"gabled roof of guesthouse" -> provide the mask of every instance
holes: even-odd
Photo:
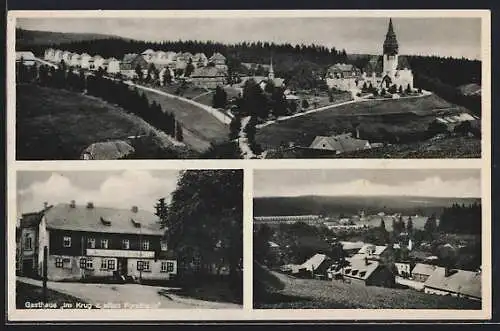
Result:
[[[346,276],[364,280],[367,280],[371,275],[380,265],[378,261],[376,261],[361,259],[351,258],[346,260],[350,265],[343,267],[343,274]]]
[[[52,229],[74,231],[121,233],[151,235],[163,235],[164,231],[161,228],[158,217],[151,212],[139,209],[135,211],[131,209],[123,209],[94,206],[90,207],[83,205],[62,204],[56,205],[45,212],[45,216],[47,223],[47,228]]]
[[[434,289],[443,290],[449,292],[461,294],[476,298],[481,298],[481,274],[482,273],[457,269],[451,271],[451,272],[447,277],[445,268],[441,267],[437,267],[424,284],[425,287],[430,287]]]

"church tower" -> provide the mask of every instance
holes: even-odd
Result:
[[[398,44],[395,33],[393,28],[392,19],[390,19],[388,29],[385,40],[383,46],[383,72],[393,78],[395,73],[397,69],[398,61]]]
[[[270,80],[274,80],[275,76],[274,75],[273,65],[272,56],[271,57],[270,66],[268,75],[268,79]]]

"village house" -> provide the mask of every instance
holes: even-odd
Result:
[[[350,283],[368,286],[375,286],[392,287],[395,283],[395,277],[389,266],[383,264],[378,261],[370,260],[366,258],[353,258],[355,257],[346,259],[346,265],[335,264],[330,267],[328,271],[328,278],[335,280],[340,278]]]
[[[141,54],[146,62],[151,63],[154,57],[156,52],[155,51],[151,49],[144,50]]]
[[[107,72],[111,74],[116,74],[120,72],[120,61],[113,57],[107,59]]]
[[[70,58],[72,54],[72,53],[68,51],[64,51],[62,54],[62,60],[67,64],[71,63],[70,62]]]
[[[411,276],[413,280],[418,282],[425,283],[430,276],[436,270],[437,266],[428,264],[421,263],[417,263],[412,270],[411,275]]]
[[[227,81],[227,72],[221,69],[214,66],[206,66],[208,67],[195,68],[193,72],[189,77],[189,81],[192,82],[194,86],[211,89],[215,89],[218,86],[224,86]]]
[[[55,49],[51,48],[47,49],[46,49],[44,53],[44,59],[48,61],[52,61],[54,58],[55,53]]]
[[[36,64],[36,59],[34,54],[30,51],[18,51],[20,52],[16,52],[16,63],[21,63],[24,65],[28,66],[32,66]]]
[[[414,264],[408,261],[398,261],[400,262],[395,262],[394,265],[398,276],[405,278],[410,278],[412,274],[412,269],[414,265]]]
[[[72,67],[80,67],[81,65],[81,56],[79,54],[75,53],[74,53],[70,56],[68,65]]]
[[[351,256],[357,253],[361,248],[365,246],[365,243],[360,241],[354,242],[344,241],[340,241],[343,250],[347,256]]]
[[[366,258],[369,260],[373,260],[378,261],[382,264],[392,267],[394,263],[394,254],[393,249],[389,246],[381,246],[369,244],[366,244],[351,258],[356,259],[362,259]]]
[[[413,74],[409,66],[408,59],[404,56],[399,56],[399,47],[392,21],[390,18],[387,34],[383,46],[383,56],[372,56],[362,71],[354,66],[343,64],[337,64],[332,67],[326,78],[327,85],[331,88],[347,91],[355,89],[360,89],[366,84],[367,87],[371,86],[378,90],[387,89],[394,85],[398,90],[400,87],[404,90],[408,89],[413,90]]]
[[[443,295],[449,295],[457,297],[462,297],[474,300],[481,300],[482,296],[481,291],[481,272],[468,271],[457,269],[451,269],[443,267],[436,267],[434,271],[424,283],[424,293]]]
[[[101,56],[100,55],[96,55],[89,60],[89,69],[92,70],[96,71],[100,69],[98,68],[103,68],[104,70],[104,63],[105,59]]]
[[[332,136],[316,136],[309,148],[314,149],[331,151],[338,154],[360,150],[370,149],[371,147],[369,141],[356,138],[353,138],[351,133],[345,133],[340,135]]]
[[[88,54],[86,53],[82,53],[80,57],[80,67],[84,69],[89,69],[90,65],[89,61],[93,58]]]
[[[207,66],[208,64],[208,60],[207,56],[203,53],[197,53],[193,56],[192,61],[193,59],[193,65],[198,68]]]
[[[213,54],[208,60],[209,63],[213,63],[216,67],[225,68],[223,69],[227,68],[226,63],[226,57],[220,53],[217,52]]]
[[[143,71],[147,70],[148,64],[142,55],[131,53],[127,54],[125,54],[120,64],[120,72],[125,76],[131,78],[136,76],[135,71],[137,67],[140,67]]]
[[[23,215],[21,222],[22,274],[26,276],[42,277],[44,248],[47,247],[47,278],[53,281],[94,279],[139,280],[167,280],[177,273],[177,262],[168,250],[167,243],[162,239],[164,234],[159,224],[159,219],[151,212],[140,210],[136,207],[127,210],[121,209],[99,207],[90,202],[86,205],[77,205],[74,200],[67,204],[60,204],[53,206],[46,206],[42,211]]]
[[[61,50],[56,50],[54,51],[53,62],[58,63],[62,61],[63,59],[63,51]]]

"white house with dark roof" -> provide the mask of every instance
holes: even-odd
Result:
[[[85,205],[78,205],[74,200],[69,203],[46,207],[40,212],[25,214],[21,220],[21,236],[26,237],[24,241],[24,258],[21,262],[23,274],[41,276],[43,268],[43,257],[44,247],[47,247],[48,254],[47,271],[48,279],[53,281],[70,280],[75,281],[89,279],[144,280],[166,280],[177,273],[177,262],[164,239],[164,230],[161,229],[158,217],[151,212],[133,206],[129,209],[110,208],[97,206],[90,202]]]
[[[316,136],[309,148],[314,149],[331,151],[338,154],[360,150],[370,149],[371,147],[369,141],[352,137],[352,133],[347,133],[334,136]]]
[[[89,63],[90,59],[92,58],[89,54],[85,53],[82,53],[80,57],[80,64],[81,68],[86,69],[88,69],[90,64]]]
[[[95,70],[95,71],[99,70],[99,68],[104,67],[104,63],[105,59],[101,56],[100,55],[96,55],[90,59],[89,62],[89,69],[91,70]]]

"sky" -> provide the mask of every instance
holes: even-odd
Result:
[[[18,171],[17,176],[17,201],[18,215],[28,212],[40,211],[43,207],[44,201],[50,204],[65,203],[70,203],[71,200],[75,200],[77,205],[85,205],[90,201],[97,206],[130,209],[133,205],[145,210],[154,211],[154,206],[159,198],[164,197],[169,201],[171,192],[175,190],[179,172],[174,170],[156,170],[152,171],[142,170],[128,170],[124,171],[64,171],[60,172],[40,171]]]
[[[479,198],[481,194],[480,171],[476,169],[438,169],[428,170],[406,169],[379,169],[375,170],[367,169],[332,169],[326,170],[312,169],[304,170],[284,169],[286,170],[255,170],[254,175],[254,196],[258,197],[269,196],[290,196],[313,195],[340,196],[409,196],[428,197]]]
[[[344,49],[349,53],[380,54],[388,25],[388,18],[378,17],[247,17],[233,18],[229,15],[225,17],[167,18],[51,18],[19,18],[16,25],[23,29],[61,32],[98,33],[116,35],[134,39],[155,41],[168,40],[210,40],[228,43],[244,41],[266,41],[280,43],[288,42],[293,43],[315,44]],[[453,18],[447,17],[419,18],[395,17],[393,22],[400,48],[400,54],[413,55],[436,55],[480,59],[481,49],[481,18]]]

